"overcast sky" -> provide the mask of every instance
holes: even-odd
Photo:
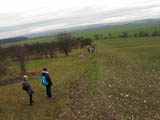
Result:
[[[12,37],[18,35],[33,33],[54,29],[56,29],[77,26],[99,23],[107,23],[124,21],[133,20],[153,18],[160,18],[160,0],[0,0],[0,38]]]

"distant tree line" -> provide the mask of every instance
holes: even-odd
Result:
[[[64,53],[67,57],[72,50],[72,49],[81,48],[85,46],[93,44],[91,38],[85,38],[81,37],[75,38],[77,37],[72,37],[72,34],[68,33],[62,33],[57,35],[57,40],[55,43],[54,41],[50,43],[39,43],[31,44],[19,45],[15,45],[7,47],[2,48],[1,46],[0,49],[0,74],[4,74],[6,72],[7,64],[3,64],[7,61],[7,59],[12,61],[18,64],[20,68],[22,73],[26,73],[26,69],[25,65],[26,61],[32,60],[53,58],[57,57],[56,54],[57,53]]]
[[[156,31],[155,31],[150,34],[146,32],[142,31],[134,33],[133,37],[145,37],[156,36],[160,36],[160,32]],[[123,32],[119,37],[125,38],[126,37],[131,37],[133,36],[128,34],[130,33],[126,32]]]
[[[9,38],[0,40],[1,45],[2,44],[5,44],[10,43],[23,41],[28,40],[28,37],[17,37],[13,38]]]
[[[131,35],[127,32],[122,32],[119,36],[118,34],[118,38],[122,38],[133,37],[147,37],[156,36],[160,36],[160,31],[155,31],[149,34],[149,33],[142,31],[138,32],[137,32],[132,35]],[[116,37],[111,34],[113,33],[108,33],[108,35],[106,36],[101,35],[103,34],[95,34],[94,37],[96,40],[103,39],[107,39],[114,38]]]

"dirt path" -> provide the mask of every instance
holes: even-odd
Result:
[[[68,106],[69,106],[70,110],[70,112],[64,113],[61,117],[60,119],[63,120],[114,120],[113,118],[109,117],[108,116],[105,110],[104,106],[101,102],[99,98],[95,95],[93,95],[90,91],[89,93],[88,86],[88,74],[86,74],[87,72],[82,76],[81,76],[79,80],[76,80],[71,83],[69,90],[69,96],[70,102]]]

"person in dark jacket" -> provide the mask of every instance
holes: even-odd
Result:
[[[52,82],[47,70],[47,68],[43,68],[42,72],[42,76],[45,76],[48,83],[47,87],[46,85],[46,91],[48,99],[49,98],[53,98],[51,92],[51,90]]]
[[[24,91],[25,90],[29,96],[30,104],[31,106],[33,102],[32,98],[32,95],[34,92],[29,82],[28,77],[27,75],[24,75],[22,83],[22,87]]]

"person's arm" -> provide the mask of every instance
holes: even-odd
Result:
[[[47,82],[51,85],[52,85],[52,82],[50,77],[47,73],[46,78]]]
[[[25,91],[26,90],[29,88],[28,82],[24,81],[22,83],[22,87]]]

